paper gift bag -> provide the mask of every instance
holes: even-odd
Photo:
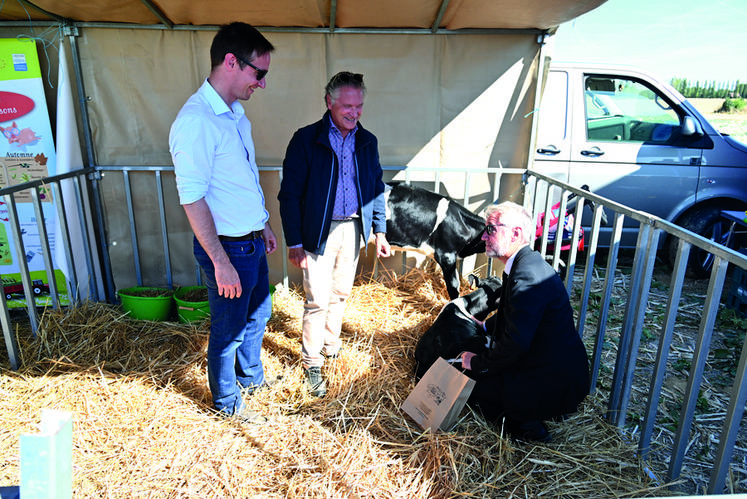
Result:
[[[453,426],[473,389],[475,382],[443,359],[439,357],[433,365],[427,371],[401,406],[402,410],[410,416],[424,429],[430,428],[434,432],[440,430],[447,431]]]

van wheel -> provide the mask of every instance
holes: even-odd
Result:
[[[692,212],[679,221],[679,225],[718,244],[724,245],[729,237],[731,223],[722,217],[718,208],[702,208]],[[689,275],[696,278],[709,278],[715,257],[711,253],[692,246],[688,264]],[[671,264],[675,262],[678,239],[672,238],[669,243],[668,251]],[[734,248],[735,242],[733,236],[728,247]]]

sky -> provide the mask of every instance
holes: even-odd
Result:
[[[668,82],[673,78],[686,78],[693,83],[697,80],[723,82],[739,80],[747,83],[747,38],[744,33],[747,27],[747,0],[607,0],[604,4],[572,21],[560,25],[554,41],[553,60],[563,61],[615,63],[639,67]]]

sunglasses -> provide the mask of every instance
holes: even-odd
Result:
[[[502,224],[487,224],[485,228],[485,232],[490,236],[491,236],[496,233],[499,227],[505,227],[509,226],[505,224],[500,223]]]
[[[248,61],[242,57],[236,54],[234,54],[236,58],[256,71],[256,80],[259,81],[263,80],[265,78],[269,71],[268,69],[262,69],[258,68]]]

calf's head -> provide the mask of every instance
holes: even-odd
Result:
[[[493,276],[483,279],[470,274],[470,279],[477,289],[455,300],[463,300],[464,309],[469,313],[479,320],[484,320],[491,312],[497,308],[499,299],[501,295],[502,283],[501,279],[497,276]]]

